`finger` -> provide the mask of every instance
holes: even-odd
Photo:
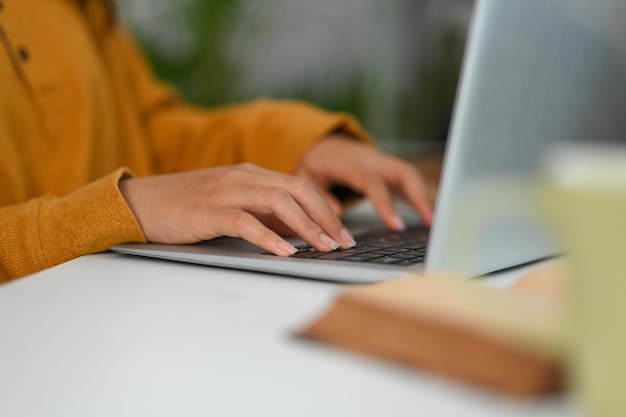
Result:
[[[328,235],[317,222],[313,220],[311,216],[286,188],[276,186],[255,186],[241,197],[240,206],[245,212],[255,212],[260,209],[263,212],[271,212],[282,222],[293,231],[317,250],[326,252],[334,250],[340,247],[339,243]],[[331,209],[323,202],[322,198],[318,196],[319,201],[325,208],[328,212],[334,216]],[[338,225],[334,227],[338,230],[341,228],[341,224],[337,219]],[[276,178],[274,182],[280,182],[280,178]]]
[[[286,225],[312,246],[321,251],[336,250],[339,246],[346,248],[353,247],[356,243],[351,234],[343,224],[337,215],[311,182],[303,178],[278,173],[254,166],[250,166],[243,164],[242,170],[253,170],[253,180],[257,185],[248,192],[240,194],[237,206],[250,213],[274,213]]]
[[[285,185],[296,201],[311,218],[315,222],[335,241],[339,243],[344,248],[349,248],[357,245],[349,231],[342,223],[339,216],[341,212],[341,205],[337,199],[329,192],[325,190],[319,191],[312,182],[303,179],[298,177],[288,177],[289,183]],[[336,208],[331,207],[335,204]]]
[[[345,248],[354,247],[356,243],[350,232],[342,223],[339,217],[312,183],[303,178],[285,175],[272,174],[271,183],[277,188],[273,191],[277,193],[276,198],[284,198],[285,207],[279,204],[272,205],[274,213],[300,236],[317,249],[320,241],[332,250],[336,249],[336,243]],[[317,243],[311,243],[313,229],[307,221],[311,221],[317,226],[321,228],[324,232],[319,238]],[[294,201],[287,201],[286,196],[279,194],[280,189],[285,190]],[[327,237],[331,238],[330,242]]]
[[[283,237],[288,236],[295,236],[296,234],[292,229],[287,226],[281,221],[273,214],[258,214],[254,213],[255,217],[261,221],[264,225]]]
[[[433,207],[431,195],[425,182],[417,169],[410,165],[404,165],[397,169],[398,177],[392,180],[397,194],[402,197],[413,206],[420,215],[427,226],[432,225]]]
[[[404,222],[399,215],[396,208],[389,188],[385,180],[377,175],[372,174],[367,176],[367,185],[363,192],[371,201],[383,221],[390,229],[400,231],[405,230],[406,227]]]
[[[390,229],[400,231],[406,228],[405,224],[398,214],[389,188],[385,180],[376,173],[359,171],[355,170],[352,174],[348,176],[344,179],[351,188],[369,198],[383,221]]]
[[[264,225],[255,217],[251,214],[244,211],[234,210],[228,210],[220,216],[222,220],[215,229],[216,233],[221,236],[240,237],[251,243],[256,245],[276,255],[283,256],[290,256],[297,252],[296,248]]]
[[[317,189],[320,194],[331,208],[336,215],[340,218],[343,213],[343,207],[341,203],[332,193],[325,189],[317,187]]]
[[[324,199],[339,218],[343,213],[343,206],[339,200],[328,189],[328,183],[306,172],[300,174],[301,177],[306,179],[312,183],[315,187],[318,192]]]

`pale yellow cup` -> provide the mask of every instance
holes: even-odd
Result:
[[[570,372],[572,388],[586,415],[593,417],[626,416],[626,147],[569,147],[557,148],[547,160],[545,185],[542,190],[542,197],[548,217],[552,222],[565,247],[570,274],[567,328]]]

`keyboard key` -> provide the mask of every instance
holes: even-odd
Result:
[[[370,254],[366,254],[365,256],[359,255],[355,255],[340,259],[340,260],[344,261],[357,262],[367,262],[375,258],[368,256],[366,256]]]
[[[376,258],[369,261],[369,262],[373,263],[382,264],[396,264],[404,261],[401,259],[385,256],[386,257]]]
[[[292,255],[292,257],[299,258],[316,258],[325,254],[325,252],[321,252],[313,250],[307,249],[303,250],[299,250],[296,254]]]
[[[320,256],[317,256],[316,259],[333,260],[338,260],[346,258],[353,256],[353,254],[345,253],[338,251],[334,252],[326,253]]]
[[[402,232],[383,231],[384,235],[357,236],[357,244],[354,248],[342,249],[330,253],[316,251],[313,247],[300,248],[293,257],[300,258],[331,260],[350,262],[360,262],[396,265],[401,266],[412,265],[424,262],[427,250],[428,230],[422,226]]]

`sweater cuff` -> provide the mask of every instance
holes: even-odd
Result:
[[[128,242],[145,242],[146,240],[141,228],[118,188],[119,180],[133,176],[127,169],[121,168],[116,171],[62,198],[42,201],[36,214],[36,221],[39,226],[38,232],[42,255],[48,266],[56,265],[82,255],[104,251],[113,245]]]

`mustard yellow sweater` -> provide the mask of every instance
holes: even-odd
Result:
[[[170,88],[155,82],[136,48],[120,27],[108,24],[105,3],[100,0],[0,0],[0,282],[23,276],[83,255],[105,250],[113,244],[145,240],[142,230],[118,190],[118,182],[123,176],[157,174],[249,161],[278,171],[293,172],[302,154],[317,140],[340,127],[357,136],[366,136],[353,119],[346,115],[326,113],[302,103],[262,100],[250,104],[211,110],[198,109],[184,104]]]

